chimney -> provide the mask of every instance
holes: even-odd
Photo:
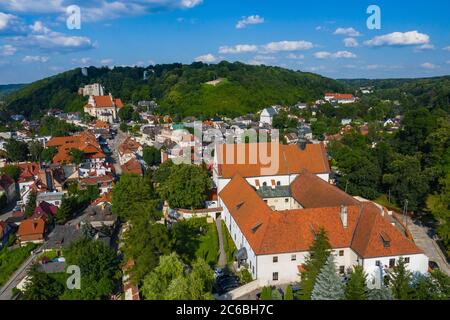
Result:
[[[348,217],[347,206],[342,205],[341,207],[340,214],[341,220],[344,228],[347,228],[348,226]]]

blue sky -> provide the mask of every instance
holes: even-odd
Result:
[[[223,60],[280,66],[298,70],[314,72],[334,78],[361,78],[422,77],[450,74],[450,26],[447,21],[450,10],[450,2],[437,0],[419,1],[376,1],[354,0],[338,1],[266,0],[84,0],[0,0],[0,84],[29,82],[80,66],[148,65],[162,63],[203,61],[213,63]],[[81,8],[81,29],[69,30],[66,24],[67,15],[66,8],[74,3]],[[373,3],[381,8],[381,30],[369,30],[366,23],[368,16],[366,9]]]

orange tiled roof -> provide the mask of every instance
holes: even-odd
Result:
[[[20,168],[21,172],[18,181],[19,183],[24,182],[28,182],[34,180],[35,177],[39,175],[40,167],[41,166],[37,163],[21,163],[17,166]]]
[[[60,137],[51,138],[47,145],[50,147],[58,147],[58,152],[53,159],[53,163],[71,163],[71,157],[69,153],[71,149],[77,149],[82,151],[85,153],[85,157],[91,159],[101,159],[106,157],[101,148],[94,134],[88,131],[83,132],[72,136]]]
[[[328,183],[315,175],[310,173],[305,170],[292,182],[290,186],[292,197],[305,208],[337,207],[344,205],[350,206],[360,204],[357,200],[340,189]]]
[[[344,99],[352,99],[354,98],[353,94],[347,94],[331,93],[326,93],[326,97],[332,97],[339,100]]]
[[[351,247],[359,255],[364,258],[395,255],[416,254],[422,252],[413,243],[392,226],[387,218],[382,216],[378,208],[371,203],[359,203],[347,206],[348,218],[348,227],[344,228],[340,216],[341,206],[281,211],[272,211],[264,201],[259,197],[254,189],[240,176],[236,174],[219,195],[256,254],[271,254],[307,251],[314,240],[314,236],[322,227],[326,231],[331,245],[334,249]],[[380,237],[380,231],[391,239],[390,248],[385,248]]]
[[[322,144],[307,144],[305,150],[301,150],[297,145],[290,145],[274,144],[274,148],[271,143],[256,143],[252,144],[227,144],[219,145],[217,150],[219,162],[218,169],[219,176],[226,178],[232,178],[236,173],[244,177],[257,177],[262,175],[262,169],[269,169],[271,165],[264,165],[260,160],[259,151],[261,147],[264,154],[271,155],[273,148],[279,165],[276,168],[275,173],[270,175],[285,175],[299,173],[305,169],[314,174],[325,173],[329,173],[330,169],[324,145]],[[238,159],[237,153],[245,155],[245,159]],[[250,151],[256,156],[253,160],[249,155]],[[227,158],[227,154],[230,155],[230,162]]]
[[[110,129],[110,127],[109,123],[99,120],[96,120],[96,121],[94,125],[95,128],[98,129]]]
[[[124,154],[128,154],[137,152],[142,146],[141,145],[141,144],[132,139],[130,138],[132,137],[128,137],[119,147],[119,153],[123,155]]]
[[[39,218],[40,219],[27,219],[23,221],[22,222],[19,227],[17,234],[19,238],[25,237],[42,236],[44,235],[45,229],[45,222],[43,219]]]
[[[121,166],[123,173],[130,174],[143,175],[143,172],[141,163],[135,159],[131,159],[123,165]]]
[[[94,96],[95,106],[98,107],[114,107],[113,102],[113,98],[112,100],[111,96]]]
[[[112,202],[112,193],[110,192],[106,193],[105,193],[95,200],[91,205],[96,206],[101,203],[102,203],[106,202],[111,204]]]

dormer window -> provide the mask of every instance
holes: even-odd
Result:
[[[389,248],[390,246],[390,242],[391,242],[390,238],[385,232],[381,232],[380,235],[381,240],[383,243],[384,248]]]

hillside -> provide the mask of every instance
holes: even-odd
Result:
[[[9,84],[7,85],[0,85],[0,100],[1,100],[7,95],[15,91],[16,91],[25,86],[25,84]]]
[[[375,89],[375,94],[378,98],[396,100],[402,99],[410,104],[415,104],[419,106],[426,106],[429,108],[440,108],[450,113],[450,76],[445,76],[443,77],[422,78],[412,79],[388,79],[370,80],[366,79],[340,80],[340,81],[355,90],[362,86],[373,86]]]
[[[79,111],[87,100],[77,95],[78,88],[89,83],[101,82],[107,90],[127,103],[135,103],[140,100],[155,99],[160,105],[163,112],[183,116],[189,115],[209,117],[216,115],[234,116],[257,111],[266,106],[274,104],[292,104],[301,100],[305,101],[318,99],[327,91],[336,91],[345,90],[345,85],[334,80],[309,73],[298,72],[277,67],[253,66],[237,63],[222,62],[215,65],[208,65],[201,63],[194,63],[190,65],[174,64],[151,66],[147,68],[133,67],[118,67],[113,69],[88,67],[88,76],[82,75],[81,70],[76,69],[35,82],[8,96],[6,110],[10,113],[20,113],[27,116],[38,117],[44,111],[51,108],[59,108],[69,111]],[[224,78],[215,85],[209,85],[205,82]],[[143,74],[147,70],[150,77],[144,81]]]

